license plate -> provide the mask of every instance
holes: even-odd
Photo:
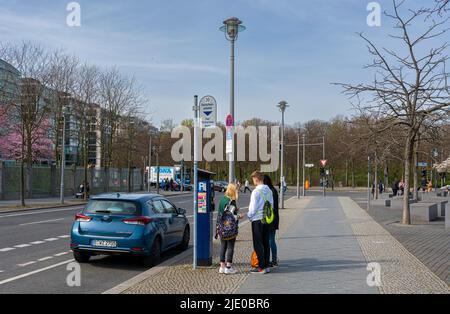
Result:
[[[95,240],[92,243],[93,246],[96,247],[114,248],[118,247],[117,246],[117,242],[115,241],[96,240]]]

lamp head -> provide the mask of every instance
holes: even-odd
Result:
[[[226,37],[228,40],[233,41],[237,40],[239,32],[243,32],[246,28],[242,25],[242,21],[235,17],[233,17],[228,19],[223,22],[224,26],[221,27],[220,30],[225,33]]]
[[[283,100],[284,101],[280,101],[278,105],[278,108],[280,108],[280,111],[283,112],[285,111],[287,107],[289,107],[287,102]]]

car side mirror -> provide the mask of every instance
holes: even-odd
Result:
[[[185,209],[180,208],[179,207],[178,212],[180,215],[185,215],[187,211]]]

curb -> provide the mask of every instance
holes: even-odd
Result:
[[[193,248],[189,248],[188,250],[170,259],[165,261],[159,265],[154,267],[149,270],[142,273],[102,293],[103,294],[120,294],[132,287],[153,276],[161,272],[170,266],[184,259],[193,254]]]
[[[163,271],[167,268],[185,259],[193,254],[193,248],[191,247],[186,251],[175,256],[154,267],[149,270],[142,273],[114,287],[102,293],[103,294],[120,294],[132,287],[144,281],[149,278],[158,274]],[[249,220],[245,220],[239,227],[243,227],[251,222]]]

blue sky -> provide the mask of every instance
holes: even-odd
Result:
[[[127,75],[134,75],[143,87],[149,99],[147,111],[152,113],[152,121],[157,124],[168,117],[178,121],[192,116],[192,98],[194,94],[202,95],[211,94],[217,98],[219,105],[218,120],[224,120],[229,108],[229,44],[218,30],[223,20],[231,16],[238,16],[248,29],[241,34],[237,44],[236,113],[238,121],[255,117],[271,120],[281,119],[276,104],[283,99],[289,102],[287,123],[304,122],[311,119],[328,119],[336,116],[352,114],[349,102],[331,82],[357,82],[370,80],[372,75],[361,67],[370,61],[365,45],[355,32],[362,32],[381,43],[387,42],[385,32],[391,28],[385,22],[381,28],[369,28],[366,22],[368,0],[175,0],[136,0],[130,1],[108,0],[79,0],[82,11],[82,25],[79,29],[66,26],[66,5],[71,1],[39,0],[0,0],[0,40],[16,42],[24,40],[33,40],[53,48],[62,48],[91,63],[106,67],[116,65]],[[379,1],[387,10],[390,1]]]

